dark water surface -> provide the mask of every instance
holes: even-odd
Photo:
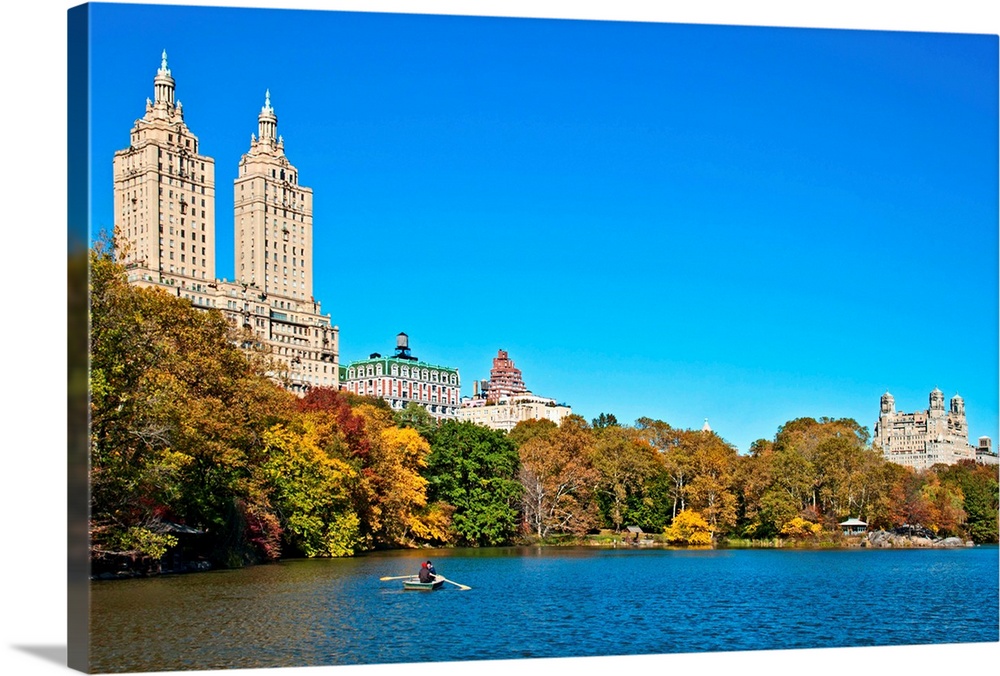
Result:
[[[351,559],[291,561],[245,569],[156,578],[91,583],[92,669],[98,672],[277,667],[748,650],[989,642],[1000,641],[998,551],[996,546],[931,550],[625,550],[582,548],[514,548],[383,553]],[[403,591],[400,581],[381,582],[379,576],[414,574],[423,558],[432,558],[440,575],[473,588],[465,592],[450,584],[435,592]]]

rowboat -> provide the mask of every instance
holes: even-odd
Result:
[[[443,578],[437,578],[430,582],[420,582],[418,578],[414,576],[403,581],[404,590],[416,590],[429,591],[436,590],[442,587],[445,581]]]

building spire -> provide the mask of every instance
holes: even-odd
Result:
[[[276,136],[277,118],[271,105],[269,88],[265,93],[265,103],[261,110],[258,118],[259,126],[259,141],[273,146],[276,142]]]
[[[174,104],[174,82],[167,64],[167,55],[164,49],[161,58],[161,64],[154,80],[154,89],[155,91],[154,104],[159,105],[163,105],[169,108],[173,108]]]

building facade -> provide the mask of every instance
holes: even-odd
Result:
[[[198,139],[184,124],[181,103],[174,103],[175,87],[165,52],[154,80],[155,101],[147,100],[146,113],[132,128],[130,147],[114,154],[115,238],[116,258],[126,266],[129,283],[162,289],[190,301],[196,308],[221,311],[236,328],[245,330],[244,346],[270,353],[269,376],[298,395],[315,386],[339,387],[339,331],[313,295],[312,232],[312,190],[298,184],[298,172],[285,156],[283,139],[277,135],[277,118],[267,91],[258,119],[257,136],[251,134],[250,150],[241,158],[234,184],[235,281],[215,278],[215,202],[214,159],[198,153]]]
[[[517,368],[506,350],[498,350],[497,355],[493,360],[489,380],[474,381],[474,390],[472,398],[464,398],[456,416],[459,420],[466,421],[494,429],[509,431],[521,421],[532,420],[550,420],[558,425],[564,418],[572,413],[571,408],[554,400],[536,395],[529,391],[524,382],[521,370]]]
[[[283,139],[277,135],[277,117],[271,105],[269,89],[265,94],[265,103],[258,117],[258,136],[251,135],[250,149],[241,158],[234,186],[235,265],[237,280],[254,284],[264,292],[302,301],[312,298],[312,233],[313,227],[312,190],[298,183],[298,172],[285,156]]]
[[[927,410],[910,413],[900,413],[896,411],[893,396],[887,392],[881,397],[879,418],[874,427],[874,443],[881,448],[883,454],[889,461],[919,469],[928,468],[935,464],[954,464],[962,460],[976,460],[976,451],[968,442],[968,430],[963,399],[958,395],[953,396],[946,410],[942,391],[936,388],[929,394],[929,406]]]
[[[524,383],[521,371],[517,368],[505,350],[498,350],[497,356],[493,359],[489,380],[480,381],[481,395],[485,397],[488,403],[496,403],[501,400],[507,400],[514,396],[529,392]]]
[[[421,405],[437,420],[454,419],[460,405],[461,395],[460,375],[457,368],[435,365],[421,361],[410,353],[407,334],[401,333],[397,335],[396,353],[392,356],[384,357],[377,353],[371,354],[368,359],[355,360],[340,368],[341,389],[357,394],[381,398],[388,402],[393,411],[402,411],[411,401]]]
[[[993,451],[991,438],[987,436],[981,436],[978,440],[978,445],[976,449],[976,459],[978,463],[983,464],[995,465],[1000,464],[1000,458],[997,453]]]
[[[136,271],[137,276],[147,281],[185,287],[200,288],[215,280],[215,192],[214,159],[199,153],[199,140],[185,124],[181,102],[175,100],[175,83],[163,51],[161,64],[154,79],[154,101],[146,100],[145,115],[136,121],[131,131],[129,147],[115,153],[113,161],[115,234],[119,261]]]
[[[501,399],[495,402],[488,402],[483,399],[466,401],[456,414],[458,420],[471,422],[482,426],[509,432],[520,422],[530,420],[549,420],[559,425],[563,419],[572,413],[571,408],[562,404],[557,404],[554,400],[527,393]]]

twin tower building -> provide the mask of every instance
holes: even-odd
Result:
[[[255,342],[270,349],[275,365],[271,375],[291,390],[299,393],[316,386],[338,387],[338,330],[313,295],[313,190],[300,184],[297,170],[285,156],[283,139],[277,133],[277,118],[268,93],[258,116],[258,131],[240,162],[234,185],[234,280],[217,279],[215,267],[215,160],[200,153],[198,139],[185,125],[182,104],[175,100],[175,84],[164,53],[154,80],[155,99],[147,99],[145,114],[132,128],[129,147],[114,154],[114,214],[116,257],[127,268],[129,283],[165,289],[190,300],[195,307],[220,309],[233,323],[250,331]]]

